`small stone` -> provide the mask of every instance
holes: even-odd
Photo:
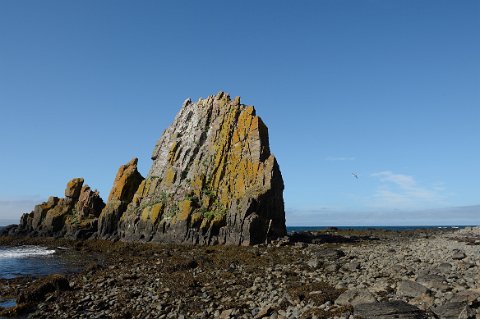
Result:
[[[418,297],[423,294],[427,294],[430,290],[428,288],[418,283],[408,280],[402,280],[404,281],[400,281],[397,285],[397,295],[408,297],[412,297],[413,298]]]
[[[445,279],[444,277],[439,275],[431,274],[432,275],[427,275],[418,277],[416,281],[426,287],[430,289],[434,289],[442,291],[444,291],[448,289],[448,285],[444,283]]]
[[[259,310],[259,311],[255,316],[254,318],[257,319],[267,317],[265,316],[270,316],[274,310],[271,305],[267,305],[265,306]]]
[[[307,263],[308,266],[312,268],[317,268],[321,266],[322,264],[317,257],[313,257],[315,258],[310,259]]]
[[[359,269],[360,269],[360,263],[356,262],[350,262],[352,263],[348,263],[343,266],[342,269],[353,272]]]
[[[454,250],[453,252],[452,259],[455,260],[461,260],[465,258],[466,258],[466,256],[464,252],[460,250]]]
[[[377,301],[374,295],[367,290],[365,289],[350,289],[341,294],[335,301],[335,303],[342,306],[349,305],[353,305],[353,306],[364,303],[374,303]]]
[[[441,273],[446,274],[450,273],[452,269],[452,265],[449,263],[442,263],[435,269]]]
[[[232,314],[234,309],[229,309],[222,311],[220,314],[219,318],[222,319],[229,319],[231,315]]]

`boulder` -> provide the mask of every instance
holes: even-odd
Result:
[[[345,256],[345,253],[341,250],[337,249],[326,248],[322,249],[312,249],[312,255],[320,259],[322,259],[334,261],[338,260],[340,258]]]
[[[354,272],[360,269],[360,263],[358,262],[350,262],[348,263],[347,263],[342,266],[342,270],[347,273]]]
[[[316,257],[314,257],[307,261],[307,265],[312,268],[318,268],[322,266],[323,265],[322,261],[318,258]]]
[[[428,288],[420,284],[413,281],[407,280],[401,280],[397,285],[397,295],[402,296],[414,298],[418,297],[424,294],[428,294],[430,292]]]
[[[137,169],[138,158],[134,158],[124,165],[121,166],[117,172],[108,200],[107,204],[101,212],[99,220],[99,235],[104,238],[116,235],[118,231],[118,225],[121,217],[128,205],[132,200],[138,188],[144,179]]]
[[[437,273],[445,274],[449,274],[450,273],[452,269],[452,265],[449,263],[444,262],[440,264],[439,264],[437,268],[435,269]]]
[[[453,295],[452,299],[449,301],[454,302],[460,302],[473,303],[477,301],[480,296],[480,289],[474,289],[476,290],[469,289],[468,290],[464,290],[457,293]]]
[[[440,275],[433,274],[430,274],[426,275],[420,276],[416,279],[417,283],[421,284],[427,288],[441,291],[445,291],[449,289],[449,287],[446,281],[445,277],[444,277]]]
[[[360,304],[354,307],[354,314],[356,317],[372,319],[424,319],[428,318],[425,312],[421,310],[415,306],[409,304],[403,301],[399,301],[398,300],[385,302],[371,303]]]
[[[230,99],[229,95],[222,92],[216,95],[194,102],[186,100],[171,126],[167,128],[155,146],[152,156],[153,164],[146,179],[140,185],[126,211],[121,218],[119,228],[120,236],[126,240],[137,240],[199,244],[226,244],[245,245],[261,243],[286,235],[283,195],[284,184],[277,161],[270,151],[267,127],[257,115],[253,106],[247,106],[240,103],[240,98]],[[101,231],[103,222],[101,217]]]
[[[439,318],[446,319],[464,319],[475,318],[475,311],[465,302],[450,302],[437,307],[432,309],[433,313]]]
[[[54,274],[41,279],[39,279],[26,289],[19,294],[17,298],[17,303],[20,304],[29,303],[33,303],[38,302],[44,300],[46,295],[53,292],[58,291],[62,291],[70,289],[69,282],[64,275]]]
[[[463,251],[456,249],[454,251],[453,249],[452,259],[455,260],[461,260],[465,258],[466,258],[466,254]]]

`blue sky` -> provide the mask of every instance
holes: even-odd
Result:
[[[244,103],[253,104],[269,127],[272,150],[278,159],[286,185],[285,198],[288,225],[433,224],[480,224],[480,142],[480,1],[349,0],[297,1],[107,1],[18,1],[0,1],[0,218],[15,218],[34,204],[52,195],[61,196],[69,178],[81,176],[106,199],[118,167],[133,157],[139,157],[140,170],[145,176],[151,164],[150,155],[156,140],[170,123],[186,97],[196,99],[224,91],[241,96]]]

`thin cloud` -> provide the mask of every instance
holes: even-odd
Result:
[[[18,200],[0,200],[0,219],[15,219],[20,217],[24,213],[31,212],[36,204],[39,204],[40,200],[24,199],[20,199]]]
[[[390,171],[383,171],[370,175],[373,177],[377,177],[381,184],[377,189],[373,197],[373,206],[396,208],[416,208],[421,207],[427,204],[431,205],[440,203],[444,201],[443,189],[436,186],[429,187],[421,185],[417,182],[413,176],[395,173]]]
[[[419,210],[396,209],[396,210],[373,209],[369,211],[356,211],[336,209],[315,208],[309,209],[286,209],[287,226],[396,226],[441,225],[480,225],[480,205],[472,205],[474,206],[454,207],[446,207],[437,209]]]
[[[330,161],[354,161],[355,159],[355,157],[337,157],[329,156],[331,157],[327,157],[323,160]]]

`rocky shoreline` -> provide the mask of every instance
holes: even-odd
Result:
[[[16,297],[19,304],[15,308],[3,309],[0,314],[7,317],[29,312],[31,318],[318,318],[480,318],[480,228],[453,231],[425,230],[405,232],[383,231],[330,231],[296,234],[269,244],[250,247],[224,246],[195,246],[167,244],[113,242],[97,240],[75,241],[34,238],[1,237],[0,244],[9,245],[32,243],[50,246],[64,246],[78,251],[87,256],[102,256],[78,274],[59,275],[36,279],[22,278],[0,281],[1,297]]]

